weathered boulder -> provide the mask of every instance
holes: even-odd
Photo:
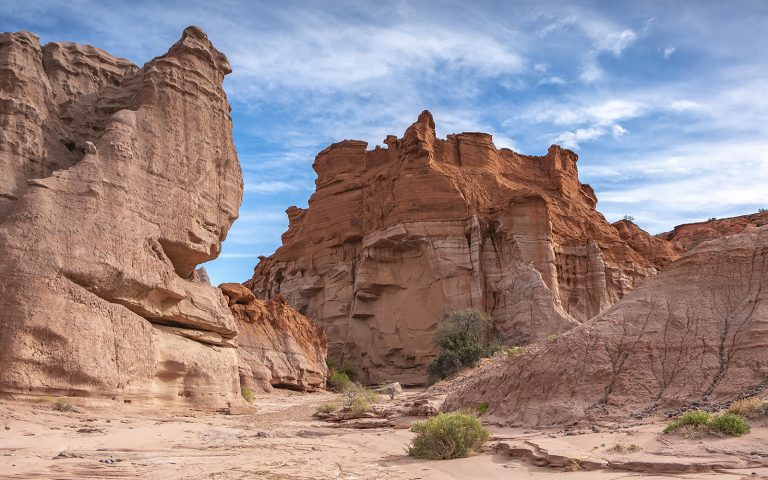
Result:
[[[318,176],[308,209],[288,208],[289,225],[281,246],[271,257],[263,259],[246,285],[261,299],[283,294],[291,305],[328,329],[329,355],[339,360],[352,359],[369,382],[398,381],[407,385],[424,381],[425,366],[436,354],[432,336],[439,322],[451,311],[472,306],[490,313],[508,343],[521,344],[568,330],[609,307],[662,266],[635,251],[595,209],[596,199],[592,188],[578,181],[576,153],[552,145],[545,156],[528,156],[495,147],[489,134],[465,133],[437,139],[432,115],[424,111],[401,139],[388,135],[385,148],[367,149],[366,142],[347,140],[332,145],[318,154],[314,166]]]
[[[704,242],[605,312],[560,337],[532,347],[521,355],[509,358],[472,379],[446,400],[445,407],[451,409],[482,402],[488,403],[490,413],[514,423],[534,425],[566,423],[592,416],[634,417],[693,405],[699,408],[719,405],[743,395],[753,395],[768,387],[768,226],[746,229],[741,234]]]
[[[323,389],[328,373],[326,363],[327,341],[325,332],[306,317],[297,312],[285,302],[284,298],[280,296],[266,302],[255,298],[252,292],[242,285],[235,283],[226,283],[219,286],[227,298],[238,327],[238,348],[241,384],[250,388],[268,392],[274,387],[311,391]]]
[[[239,398],[237,353],[233,340],[238,328],[223,295],[193,272],[198,264],[218,257],[221,244],[237,214],[242,196],[242,175],[233,142],[229,105],[221,83],[231,66],[200,29],[189,27],[167,53],[150,61],[142,69],[95,48],[67,43],[52,43],[40,48],[37,37],[29,33],[0,34],[0,168],[4,174],[0,178],[0,392],[22,394],[76,394],[148,399],[166,402],[191,402],[203,406],[222,406]]]

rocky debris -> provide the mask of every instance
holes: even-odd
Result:
[[[308,209],[288,208],[289,227],[282,237],[283,245],[270,257],[261,260],[247,285],[260,299],[283,295],[293,307],[327,328],[330,357],[355,363],[367,382],[399,381],[404,384],[421,384],[426,377],[425,367],[437,352],[432,338],[439,323],[453,311],[470,306],[490,313],[507,344],[518,345],[566,331],[608,308],[665,264],[652,255],[644,255],[634,250],[595,208],[597,200],[592,189],[578,180],[576,154],[553,144],[545,156],[529,156],[495,147],[489,134],[463,133],[437,139],[431,113],[424,111],[401,139],[389,135],[384,142],[387,147],[368,150],[366,142],[347,140],[332,145],[318,154],[313,166],[318,176]]]
[[[764,384],[768,370],[768,254],[768,226],[746,229],[740,234],[703,243],[603,313],[551,342],[544,342],[485,370],[448,395],[444,408],[454,409],[483,402],[489,403],[488,413],[509,422],[530,425],[567,424],[591,417],[628,417],[634,413],[696,405],[700,408],[730,401]]]
[[[268,301],[257,300],[251,291],[238,283],[226,283],[219,286],[226,298],[236,321],[240,381],[243,386],[267,392],[276,387],[308,391],[324,389],[328,372],[326,364],[327,341],[324,331],[308,318],[298,313],[279,296]]]
[[[231,66],[200,29],[190,26],[166,54],[152,59],[141,68],[93,47],[66,43],[52,43],[41,47],[36,36],[25,32],[0,34],[0,119],[4,140],[0,145],[0,315],[0,393],[45,395],[74,394],[215,406],[241,401],[238,382],[238,354],[232,342],[238,328],[221,291],[194,279],[195,266],[218,256],[221,244],[237,214],[242,195],[242,175],[232,139],[230,108],[221,83]]]
[[[768,211],[762,210],[759,212],[747,215],[718,219],[711,219],[705,222],[700,222],[680,225],[675,227],[672,231],[659,234],[657,238],[671,242],[685,250],[691,250],[699,244],[706,241],[740,233],[746,229],[756,228],[764,225],[768,225]]]
[[[403,388],[399,382],[394,382],[379,387],[375,389],[375,392],[379,394],[386,395],[390,397],[390,399],[394,399],[398,395],[403,394]]]

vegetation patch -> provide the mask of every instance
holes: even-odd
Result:
[[[61,412],[76,412],[76,408],[72,404],[67,401],[63,399],[56,399],[52,405],[53,410]]]
[[[453,413],[442,413],[425,421],[417,422],[412,426],[411,431],[416,434],[408,450],[408,454],[414,457],[435,460],[443,460],[467,457],[472,453],[480,450],[490,437],[489,433],[476,416],[465,413],[455,412]]]
[[[765,400],[759,397],[751,397],[734,401],[729,408],[728,412],[748,418],[756,418],[766,414],[767,406]]]
[[[247,402],[252,403],[254,399],[253,393],[252,392],[248,387],[244,386],[242,387],[241,388],[241,394],[242,396]]]
[[[339,405],[333,402],[328,402],[321,405],[317,408],[317,412],[320,413],[331,413],[335,411],[339,408]]]
[[[442,324],[436,335],[435,340],[440,350],[439,354],[428,366],[428,383],[432,384],[440,380],[456,374],[463,369],[475,366],[481,358],[490,356],[496,351],[500,350],[501,346],[497,339],[493,325],[489,316],[477,310],[471,309],[464,309],[455,312]]]
[[[339,393],[344,391],[345,388],[352,383],[351,379],[349,377],[346,373],[340,372],[334,369],[330,369],[328,377],[326,381],[326,388],[330,391]]]
[[[683,414],[668,424],[663,433],[680,433],[686,436],[699,436],[706,433],[721,434],[736,436],[740,436],[748,432],[750,428],[748,421],[744,416],[739,415],[730,412],[714,415],[704,411],[691,411]]]

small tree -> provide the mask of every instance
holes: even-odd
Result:
[[[627,215],[624,216],[623,219],[630,222],[635,222],[635,217],[627,214]]]

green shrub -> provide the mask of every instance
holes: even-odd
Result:
[[[359,373],[357,367],[353,364],[350,361],[346,360],[339,365],[333,359],[329,358],[326,361],[329,372],[334,371],[345,374],[349,379],[354,382],[359,380]]]
[[[350,406],[352,411],[357,414],[367,413],[372,411],[372,408],[367,398],[363,397],[356,397],[352,402]]]
[[[668,424],[663,433],[669,433],[687,425],[691,425],[697,427],[706,427],[711,419],[711,415],[705,411],[689,411],[680,416]]]
[[[762,416],[766,413],[766,403],[761,397],[751,397],[734,401],[729,407],[728,412],[748,418],[754,418]]]
[[[711,429],[733,436],[740,436],[750,431],[750,425],[745,417],[732,413],[727,412],[725,413],[713,416],[708,424]]]
[[[495,335],[490,317],[480,311],[472,309],[465,309],[454,312],[441,326],[436,335],[436,342],[440,349],[438,356],[428,365],[428,383],[432,383],[456,374],[463,369],[476,365],[479,359],[490,355],[501,347]]]
[[[750,427],[746,417],[729,412],[716,415],[712,415],[704,411],[691,411],[685,413],[673,421],[664,429],[664,433],[670,433],[683,427],[689,426],[695,429],[704,430],[708,430],[712,432],[719,432],[734,436],[740,436],[750,431]]]
[[[252,392],[248,387],[244,386],[242,387],[241,388],[241,394],[242,396],[247,402],[252,403],[254,399],[253,393]]]
[[[373,391],[369,390],[357,383],[350,382],[344,389],[342,393],[345,395],[348,406],[353,406],[360,399],[364,400],[367,404],[379,402],[379,395]]]
[[[509,347],[506,347],[502,348],[502,352],[508,356],[516,356],[521,354],[526,351],[526,347],[525,346],[513,346]]]
[[[53,402],[52,407],[55,410],[61,412],[75,412],[76,410],[72,404],[65,400],[59,398]]]
[[[411,431],[416,434],[408,450],[408,454],[414,457],[436,460],[468,457],[474,451],[478,451],[490,437],[489,432],[473,414],[455,413],[442,413],[425,421],[417,422],[412,426]]]
[[[329,391],[336,392],[343,392],[346,387],[352,383],[350,379],[346,373],[340,372],[334,369],[330,369],[328,377],[326,381],[326,387]]]
[[[338,404],[337,404],[333,402],[328,402],[321,405],[317,408],[317,412],[320,413],[331,413],[338,409]]]

